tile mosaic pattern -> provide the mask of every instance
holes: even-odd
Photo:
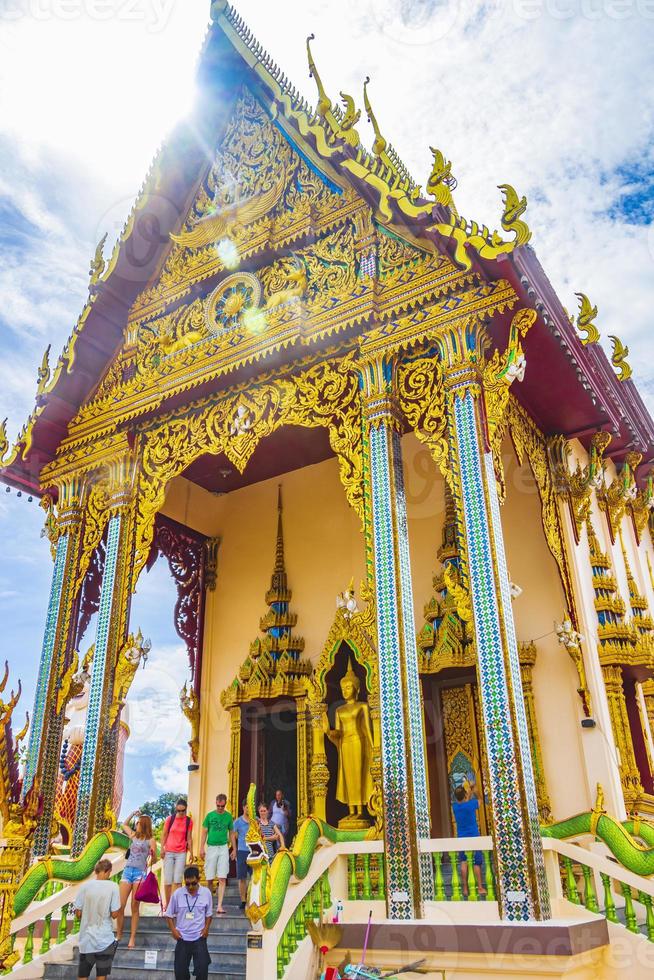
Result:
[[[389,430],[382,424],[370,429],[370,451],[373,530],[379,654],[380,715],[384,793],[385,836],[386,840],[388,906],[391,919],[410,919],[414,917],[411,850],[412,842],[408,802],[409,796],[403,704],[403,688],[398,643],[399,630],[396,567],[393,537],[393,503],[390,485]],[[407,895],[401,901],[396,895]]]
[[[22,800],[32,787],[38,766],[40,745],[44,734],[44,723],[47,704],[47,697],[60,612],[64,576],[69,546],[69,534],[62,534],[57,541],[54,566],[41,655],[34,702],[22,792]]]
[[[500,587],[500,598],[508,647],[509,670],[514,702],[514,712],[521,763],[526,810],[527,829],[529,837],[528,851],[530,855],[537,885],[540,910],[543,917],[549,917],[550,911],[536,790],[533,769],[532,758],[522,685],[518,646],[513,615],[509,576],[505,552],[493,459],[491,452],[484,456],[496,561],[496,569]]]
[[[400,434],[394,430],[388,434],[392,441],[393,473],[400,581],[400,600],[404,633],[406,695],[409,721],[409,738],[413,775],[416,829],[417,837],[427,839],[431,837],[427,775],[423,731],[423,715],[419,675],[407,522],[406,503]],[[430,853],[419,855],[421,893],[423,900],[433,900],[433,867]]]
[[[103,721],[102,714],[102,705],[105,682],[113,597],[123,516],[119,514],[112,517],[108,524],[105,565],[98,613],[97,628],[84,741],[80,770],[75,826],[73,834],[72,851],[74,856],[79,855],[87,840],[89,817],[97,751]]]
[[[460,471],[462,501],[467,544],[468,568],[477,646],[479,687],[487,745],[490,787],[495,829],[498,881],[504,917],[511,921],[526,921],[536,918],[530,886],[528,844],[525,838],[519,786],[519,769],[512,729],[510,697],[504,659],[498,596],[496,590],[489,520],[486,506],[482,463],[478,439],[474,401],[471,394],[454,398],[454,415]]]

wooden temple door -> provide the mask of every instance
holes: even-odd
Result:
[[[471,678],[446,678],[437,675],[424,678],[425,702],[425,724],[431,805],[432,833],[434,837],[455,837],[456,831],[451,805],[455,786],[472,784],[476,787],[480,798],[479,825],[481,834],[489,833],[488,809],[485,800],[483,742],[479,728],[480,712],[475,681]]]
[[[291,834],[295,831],[298,804],[297,713],[296,703],[287,701],[274,703],[251,702],[241,708],[241,740],[239,784],[240,799],[244,798],[251,781],[256,782],[259,801],[270,803],[277,789],[282,789],[291,806]]]

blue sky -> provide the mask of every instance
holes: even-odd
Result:
[[[645,0],[452,0],[307,0],[303,2],[243,0],[237,8],[271,54],[309,99],[316,99],[305,63],[305,36],[315,31],[314,55],[329,93],[351,92],[360,105],[363,77],[371,75],[370,97],[382,128],[423,186],[431,164],[430,144],[443,149],[460,184],[454,197],[461,213],[497,228],[501,211],[498,184],[509,181],[528,196],[532,243],[567,308],[575,310],[574,292],[585,291],[599,308],[597,323],[604,338],[615,333],[630,346],[634,377],[651,408],[654,403],[654,366],[650,323],[654,297],[653,165],[654,145],[654,4]],[[0,419],[8,415],[10,436],[17,432],[33,404],[37,368],[48,342],[58,354],[84,304],[89,259],[105,230],[112,241],[121,226],[159,142],[192,103],[194,68],[208,18],[207,0],[0,0]],[[158,566],[139,586],[131,622],[154,640],[150,663],[137,677],[131,699],[133,734],[126,768],[127,806],[184,783],[187,732],[179,717],[177,693],[185,677],[186,657],[161,607],[172,607],[174,596],[166,571]],[[23,706],[31,708],[51,567],[39,506],[0,489],[0,614],[3,627],[3,655],[24,684]],[[358,130],[369,144],[372,138],[363,117]]]

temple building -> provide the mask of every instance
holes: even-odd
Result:
[[[408,930],[418,921],[458,923],[456,947],[420,945],[408,931],[404,949],[451,976],[502,976],[499,953],[477,963],[479,922],[492,931],[531,923],[567,936],[556,964],[545,939],[534,938],[538,975],[553,975],[619,977],[609,962],[615,929],[650,948],[654,938],[654,673],[653,424],[633,382],[624,344],[614,336],[610,359],[599,342],[603,318],[585,294],[558,297],[533,251],[524,198],[506,182],[496,231],[458,213],[453,165],[439,148],[422,189],[386,138],[373,82],[335,102],[319,40],[307,39],[307,59],[318,103],[309,106],[227,3],[215,1],[199,65],[197,106],[159,150],[112,253],[100,243],[91,264],[88,299],[59,358],[40,367],[35,407],[13,446],[0,431],[0,479],[42,500],[53,557],[52,585],[21,784],[5,712],[0,964],[25,963],[18,927],[36,921],[35,871],[69,883],[91,873],[83,855],[115,846],[129,686],[149,647],[130,618],[131,596],[159,554],[169,563],[179,598],[169,614],[188,652],[188,675],[179,706],[190,721],[188,806],[199,818],[223,790],[235,815],[247,794],[268,802],[280,787],[291,804],[293,844],[268,864],[254,841],[248,914],[264,938],[247,951],[247,977],[319,977],[307,958],[328,907],[341,888],[344,933],[323,943],[324,970],[360,948],[366,915]],[[453,803],[457,787],[478,796],[485,902],[473,871],[475,842],[465,844],[469,870],[459,871]],[[397,950],[378,933],[379,963],[396,969]],[[515,977],[532,975],[508,939]],[[52,865],[55,830],[65,853]]]

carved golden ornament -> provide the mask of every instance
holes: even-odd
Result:
[[[143,434],[142,469],[139,477],[135,567],[135,577],[147,560],[152,539],[154,518],[163,505],[167,484],[203,453],[223,454],[242,473],[261,439],[285,425],[328,428],[331,448],[339,458],[340,476],[349,502],[363,521],[360,406],[357,370],[353,353],[335,361],[322,361],[298,374],[258,383],[254,382],[240,393],[190,406],[188,415],[163,417],[155,428]]]
[[[458,577],[453,570],[451,565],[447,565],[444,570],[443,575],[444,581],[454,600],[456,612],[460,619],[465,623],[472,623],[473,617],[471,599],[469,592],[466,588],[459,584]]]
[[[60,529],[55,512],[53,498],[46,492],[39,501],[39,506],[45,511],[45,520],[44,525],[41,531],[41,537],[46,537],[50,544],[51,555],[54,561],[56,545],[60,534]]]
[[[308,679],[313,669],[311,662],[292,655],[284,648],[284,644],[280,640],[281,654],[273,656],[272,649],[273,641],[271,636],[267,635],[261,639],[257,638],[251,645],[249,654],[241,665],[237,674],[230,686],[221,693],[220,698],[223,707],[228,708],[247,702],[280,697],[290,697],[295,699],[306,696],[308,691]]]
[[[218,559],[218,553],[221,540],[220,536],[206,539],[205,544],[205,565],[204,580],[205,588],[209,591],[214,591],[217,583]]]
[[[654,511],[654,477],[650,471],[643,487],[639,490],[634,498],[631,502],[631,509],[637,544],[640,544],[641,539],[650,518]]]
[[[603,480],[597,491],[597,499],[606,516],[612,543],[615,543],[616,537],[619,531],[623,517],[627,509],[637,498],[638,490],[636,479],[636,472],[642,460],[642,453],[631,451],[626,454],[621,470],[611,484],[607,486]]]
[[[397,395],[400,408],[420,441],[427,447],[445,479],[450,481],[449,452],[447,436],[447,416],[445,408],[445,397],[443,367],[439,356],[433,356],[401,363],[397,368]]]
[[[264,285],[266,296],[265,310],[274,309],[291,301],[301,299],[306,294],[308,281],[307,266],[300,255],[292,257],[286,257],[279,260],[272,266],[261,271],[261,279]]]
[[[108,479],[104,477],[90,484],[87,491],[84,518],[77,577],[74,589],[76,593],[81,587],[89,567],[94,552],[100,544],[102,537],[110,516],[110,510],[111,494]]]
[[[212,332],[221,331],[228,331],[235,328],[242,320],[247,311],[255,309],[260,305],[262,294],[262,286],[260,280],[254,275],[250,273],[234,273],[223,280],[208,297],[205,307],[205,319],[208,330]]]
[[[49,361],[49,356],[51,348],[49,343],[43,355],[42,361],[37,373],[37,397],[41,396],[44,393],[51,375],[51,371]]]
[[[103,829],[112,830],[116,829],[117,825],[117,817],[112,807],[110,799],[106,798],[102,821],[102,825]]]
[[[612,345],[612,352],[611,361],[613,365],[618,371],[618,381],[623,382],[631,378],[633,371],[626,359],[629,354],[629,347],[623,345],[617,336],[609,335]]]
[[[541,515],[542,525],[548,547],[556,562],[567,606],[572,617],[573,625],[577,625],[579,621],[575,595],[557,501],[557,497],[545,438],[526,411],[511,395],[507,407],[507,419],[509,432],[520,464],[527,457],[537,486],[541,502]]]
[[[577,328],[581,335],[580,339],[582,344],[586,345],[598,342],[600,338],[600,334],[597,328],[593,322],[598,313],[597,306],[591,306],[591,302],[585,294],[581,293],[574,293],[579,301],[579,311],[577,319]]]
[[[118,654],[114,676],[113,696],[109,713],[108,726],[112,727],[119,715],[125,703],[132,683],[139,665],[145,666],[151,646],[150,639],[144,639],[140,629],[136,635],[130,634]]]
[[[619,756],[619,768],[625,804],[628,810],[644,793],[634,751],[623,684],[623,676],[620,666],[601,664],[613,733]]]
[[[353,97],[343,92],[339,92],[345,110],[339,121],[339,127],[338,134],[349,146],[356,147],[360,141],[359,135],[354,127],[361,117],[361,111],[356,109]]]
[[[79,671],[79,656],[77,651],[73,651],[71,661],[67,669],[62,676],[58,687],[56,698],[56,712],[58,716],[68,703],[71,697],[75,696],[81,692],[76,682],[76,676]]]
[[[503,354],[495,350],[483,369],[482,379],[485,396],[486,417],[490,444],[496,455],[501,456],[500,445],[504,430],[503,422],[508,402],[509,390],[514,381],[523,381],[526,365],[526,359],[521,342],[536,320],[537,314],[534,309],[520,309],[512,318],[507,346]]]
[[[433,195],[439,204],[452,210],[454,214],[458,215],[453,203],[452,191],[456,186],[456,181],[451,171],[451,161],[446,160],[443,153],[438,149],[430,147],[433,157],[432,169],[426,185],[427,192]]]
[[[96,290],[101,280],[107,264],[103,256],[104,248],[107,238],[107,233],[105,233],[100,240],[96,247],[93,259],[92,259],[89,271],[89,292],[91,293]]]
[[[592,495],[593,491],[598,491],[604,486],[604,454],[611,440],[611,435],[603,430],[593,435],[589,449],[589,462],[583,469],[578,462],[575,472],[570,473],[568,459],[571,450],[568,440],[563,436],[555,436],[550,438],[547,443],[552,475],[557,493],[565,499],[570,509],[576,543],[579,543],[581,530],[589,515]]]
[[[388,144],[386,140],[382,135],[375,115],[372,109],[368,94],[367,88],[371,78],[368,75],[365,80],[363,89],[364,105],[367,115],[368,121],[373,127],[375,137],[372,148],[373,153],[379,157],[386,149]]]
[[[246,228],[262,218],[269,215],[279,202],[286,184],[286,172],[282,168],[269,188],[249,197],[239,198],[238,192],[230,188],[222,188],[218,189],[210,210],[188,229],[170,236],[173,242],[183,247],[196,249],[215,244]]]
[[[185,683],[180,693],[180,706],[183,713],[191,727],[191,737],[189,741],[189,746],[193,763],[198,763],[199,759],[199,737],[200,715],[200,700],[198,695],[191,686]]]

